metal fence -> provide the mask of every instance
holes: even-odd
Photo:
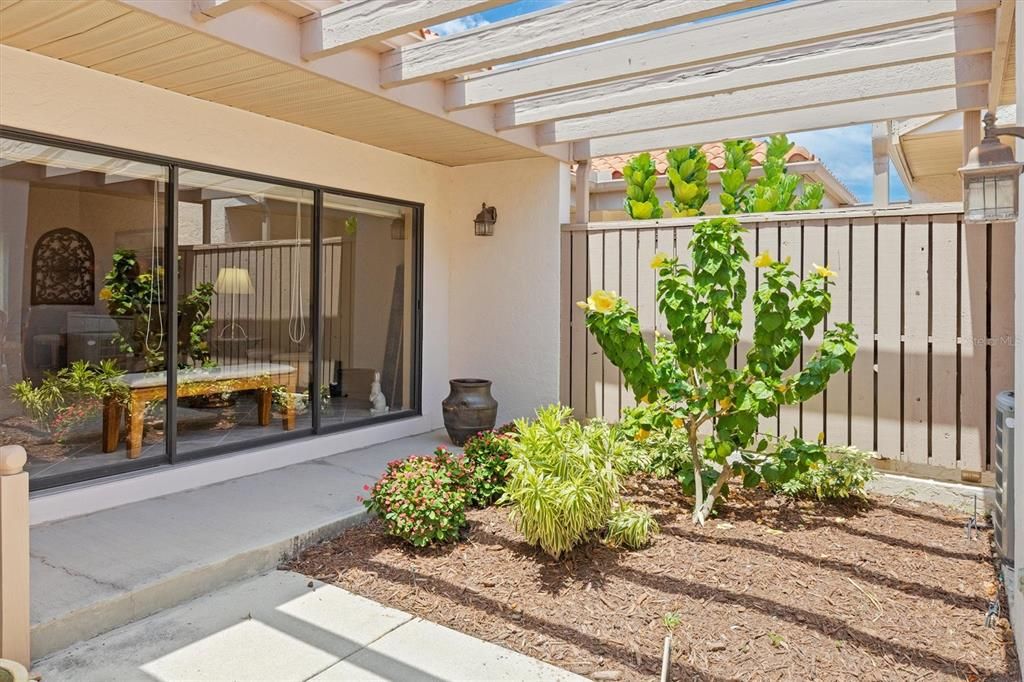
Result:
[[[833,377],[825,393],[800,406],[784,406],[775,418],[762,420],[763,431],[815,438],[822,432],[830,444],[848,444],[876,452],[908,471],[977,481],[990,466],[993,449],[992,408],[995,394],[1013,385],[1013,224],[963,225],[960,204],[935,204],[884,209],[849,209],[739,217],[748,230],[743,237],[751,256],[766,250],[778,259],[791,258],[795,270],[805,274],[815,263],[828,265],[839,274],[832,292],[833,308],[826,322],[852,321],[860,335],[858,356],[851,373]],[[612,421],[635,400],[585,327],[583,313],[572,304],[596,289],[616,290],[638,307],[641,326],[648,339],[666,327],[655,301],[656,274],[648,263],[659,250],[689,260],[687,248],[696,219],[575,224],[562,227],[561,399],[581,417],[602,417]],[[733,362],[742,362],[751,336],[752,310],[748,301],[744,314],[747,321]],[[796,368],[817,349],[820,331],[805,344]],[[749,286],[758,286],[758,271],[748,267]]]

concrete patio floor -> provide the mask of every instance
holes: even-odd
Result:
[[[507,680],[566,682],[585,679],[550,665],[388,607],[290,571],[275,571],[244,581],[72,647],[38,662],[34,669],[48,682],[127,682],[137,680],[169,682],[280,682],[380,680],[454,681]]]
[[[363,507],[356,499],[364,485],[375,480],[392,458],[429,453],[441,442],[449,442],[443,432],[432,432],[207,486],[31,528],[31,608],[33,657],[38,658],[240,581],[275,569],[284,558],[365,518]]]

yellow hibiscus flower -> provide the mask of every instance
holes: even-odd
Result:
[[[107,301],[111,299],[113,295],[111,290],[107,287],[103,287],[100,291],[98,295],[101,300]]]
[[[587,301],[593,311],[604,314],[610,312],[614,309],[616,302],[618,298],[616,293],[612,291],[596,290]]]
[[[770,251],[765,250],[755,259],[754,264],[756,268],[762,268],[770,266],[774,261],[769,252]]]
[[[837,273],[831,270],[826,266],[821,266],[813,263],[813,266],[815,273],[824,278],[833,278],[837,276]]]
[[[718,404],[721,410],[727,410],[732,406],[732,401],[730,397],[726,397],[718,401]]]
[[[650,262],[650,267],[653,269],[658,269],[662,267],[668,258],[667,254],[661,252],[657,252],[654,256]]]
[[[642,442],[649,438],[650,434],[650,431],[643,429],[639,429],[635,435],[635,440],[641,442]]]
[[[684,422],[682,418],[677,417],[672,420],[672,423],[673,427],[678,429],[684,427]]]

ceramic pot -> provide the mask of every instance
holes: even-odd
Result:
[[[491,394],[492,381],[473,378],[450,379],[450,394],[442,402],[444,421],[447,432],[453,443],[462,446],[468,438],[481,431],[493,429],[496,421],[498,404]]]

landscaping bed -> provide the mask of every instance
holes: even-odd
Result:
[[[985,627],[986,611],[997,586],[989,533],[966,539],[963,515],[939,506],[881,497],[830,504],[803,502],[773,496],[763,489],[735,492],[721,512],[702,529],[691,524],[692,504],[675,483],[636,476],[626,486],[625,499],[649,506],[663,529],[649,548],[631,551],[611,549],[594,540],[556,561],[525,542],[510,524],[506,507],[469,510],[465,541],[416,549],[384,534],[378,520],[351,529],[336,539],[307,550],[292,566],[296,571],[575,672],[600,679],[651,680],[659,675],[666,614],[679,614],[674,636],[672,679],[859,680],[963,679],[1020,680],[1010,629],[1004,617]]]

